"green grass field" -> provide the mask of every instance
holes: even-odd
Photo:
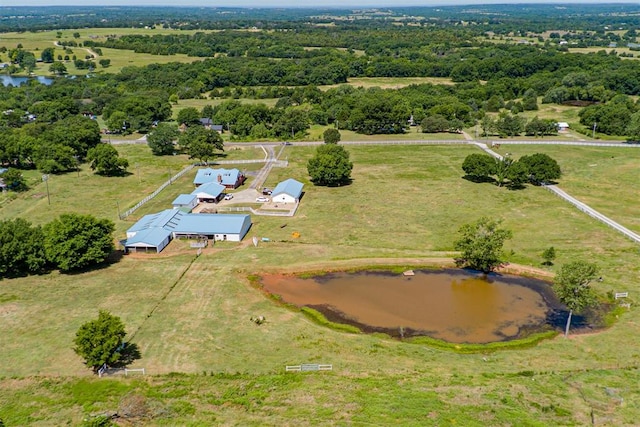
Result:
[[[15,33],[4,33],[0,35],[0,46],[4,46],[8,49],[16,48],[18,44],[22,44],[23,48],[32,52],[38,59],[42,50],[49,47],[55,47],[55,43],[74,41],[78,43],[88,40],[103,40],[112,35],[136,34],[151,35],[156,34],[191,33],[195,31],[182,31],[167,29],[156,29],[152,30],[139,28],[90,28],[92,29],[62,30],[62,36],[58,38],[57,31],[46,31]],[[154,55],[142,53],[136,53],[130,50],[102,48],[103,54],[97,60],[104,58],[111,60],[111,66],[104,68],[98,65],[95,72],[119,73],[125,66],[143,66],[153,63],[185,62],[189,63],[200,60],[202,58],[189,57],[183,54],[169,55]],[[70,47],[72,53],[68,54],[71,59],[73,55],[84,60],[86,55],[91,54],[86,47]],[[51,75],[49,68],[50,64],[39,63],[34,71],[35,75]],[[67,61],[66,64],[69,74],[86,75],[87,70],[77,70],[72,61]],[[56,46],[54,57],[67,55],[64,48]],[[80,33],[80,39],[72,37],[75,32]]]
[[[0,219],[22,216],[37,224],[42,224],[63,213],[71,212],[89,214],[114,220],[120,232],[131,226],[126,222],[117,222],[118,211],[123,212],[133,206],[144,197],[154,191],[172,176],[193,162],[186,155],[168,156],[153,156],[146,145],[115,145],[123,157],[129,160],[128,176],[122,177],[103,177],[94,174],[86,164],[82,165],[80,172],[57,175],[51,175],[48,182],[50,205],[48,202],[46,185],[41,179],[41,173],[35,170],[23,171],[31,189],[16,196],[15,193],[0,193]],[[265,153],[258,147],[235,147],[226,151],[221,159],[236,160],[263,158]],[[173,198],[182,192],[191,192],[193,188],[192,182],[195,172],[185,175],[171,186],[169,191],[164,192],[158,197],[170,197],[174,189],[182,189],[163,205],[158,208],[163,209],[169,207]]]
[[[597,262],[605,279],[597,291],[629,291],[633,299],[640,292],[638,247],[539,187],[516,191],[463,181],[460,166],[465,156],[476,151],[469,146],[348,146],[354,165],[352,185],[334,188],[313,187],[308,181],[305,164],[314,148],[289,146],[283,154],[291,161],[289,169],[274,168],[266,183],[269,187],[289,176],[305,182],[305,195],[295,218],[254,217],[254,224],[243,244],[223,243],[207,249],[196,261],[187,244],[173,242],[161,256],[125,256],[120,262],[80,275],[51,274],[3,281],[0,290],[0,346],[4,363],[0,364],[0,417],[8,425],[76,425],[87,414],[118,409],[134,396],[160,418],[146,418],[146,424],[197,425],[389,424],[424,425],[586,425],[593,419],[605,425],[634,425],[639,414],[638,359],[636,308],[622,314],[612,328],[597,333],[555,338],[528,349],[465,355],[371,335],[340,333],[315,324],[301,314],[273,303],[247,281],[249,273],[315,270],[382,263],[423,265],[429,257],[450,256],[458,227],[483,215],[501,218],[515,236],[506,246],[509,261],[539,267],[541,250],[553,244],[558,254],[556,266],[579,258]],[[142,185],[135,174],[125,178],[100,178],[81,174],[80,181],[100,183],[78,186],[75,173],[57,177],[56,195],[65,190],[65,202],[48,207],[45,200],[32,198],[38,188],[1,208],[2,218],[24,216],[41,223],[67,209],[114,218],[108,203],[98,203],[107,193],[134,203],[167,177],[163,169],[187,163],[181,156],[153,158],[144,146],[121,146],[122,153],[141,164]],[[96,316],[98,309],[106,309],[121,317],[143,357],[131,366],[146,368],[147,377],[102,379],[94,378],[70,348],[78,325]],[[580,179],[579,161],[589,164],[623,152],[611,149],[593,153],[558,147],[554,154],[562,164],[574,158],[575,168],[564,166],[563,188]],[[601,168],[590,168],[591,178],[612,184],[598,195],[608,200],[625,200],[631,189],[616,187],[620,177]],[[283,374],[285,364],[333,363],[333,373]],[[253,235],[272,239],[255,248],[248,243]],[[171,188],[171,192],[191,187],[188,176]],[[267,323],[258,327],[248,318],[265,315]],[[119,239],[130,223],[118,221]],[[302,236],[296,240],[290,236],[295,230]],[[160,195],[170,202],[173,193]]]
[[[640,207],[637,202],[638,188],[638,165],[640,161],[640,149],[632,146],[627,146],[616,149],[578,146],[574,147],[540,145],[514,145],[504,144],[499,151],[503,153],[510,152],[517,158],[523,155],[539,152],[545,153],[557,160],[561,166],[564,175],[560,181],[560,186],[570,194],[630,229],[636,232],[640,232]]]

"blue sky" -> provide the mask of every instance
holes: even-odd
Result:
[[[466,4],[494,4],[517,3],[606,3],[638,3],[638,0],[620,0],[614,1],[592,0],[548,0],[544,1],[528,0],[487,0],[481,1],[463,0],[339,0],[302,1],[298,0],[173,0],[96,0],[92,1],[82,0],[0,0],[0,6],[48,6],[71,5],[94,6],[107,5],[146,6],[164,5],[168,6],[251,7],[340,7],[344,8],[357,7],[388,7],[411,6],[455,5]]]

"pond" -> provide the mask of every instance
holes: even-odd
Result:
[[[485,343],[515,339],[529,333],[544,330],[561,323],[562,310],[549,285],[540,280],[515,276],[492,274],[486,275],[476,272],[453,270],[415,271],[413,276],[384,272],[332,273],[309,279],[280,275],[264,275],[261,280],[264,290],[280,296],[284,301],[299,306],[311,307],[321,312],[331,321],[355,325],[365,332],[383,332],[396,337],[427,336],[454,343]]]
[[[15,76],[7,75],[0,75],[0,82],[5,86],[14,85],[12,86],[17,86],[30,80],[36,80],[41,83],[46,85],[50,85],[55,80],[52,78],[42,76],[32,77]]]

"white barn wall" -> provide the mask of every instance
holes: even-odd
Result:
[[[272,202],[281,203],[296,203],[296,198],[295,200],[292,196],[282,193],[284,194],[279,194],[274,197],[272,195]]]

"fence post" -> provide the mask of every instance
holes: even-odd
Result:
[[[193,169],[195,165],[191,164],[183,169],[174,176],[164,183],[157,189],[152,193],[145,197],[132,208],[125,212],[124,214],[120,215],[120,219],[123,220],[125,219],[139,208],[149,201],[157,196],[161,191],[167,187],[172,180],[174,181],[183,175],[187,172]]]

